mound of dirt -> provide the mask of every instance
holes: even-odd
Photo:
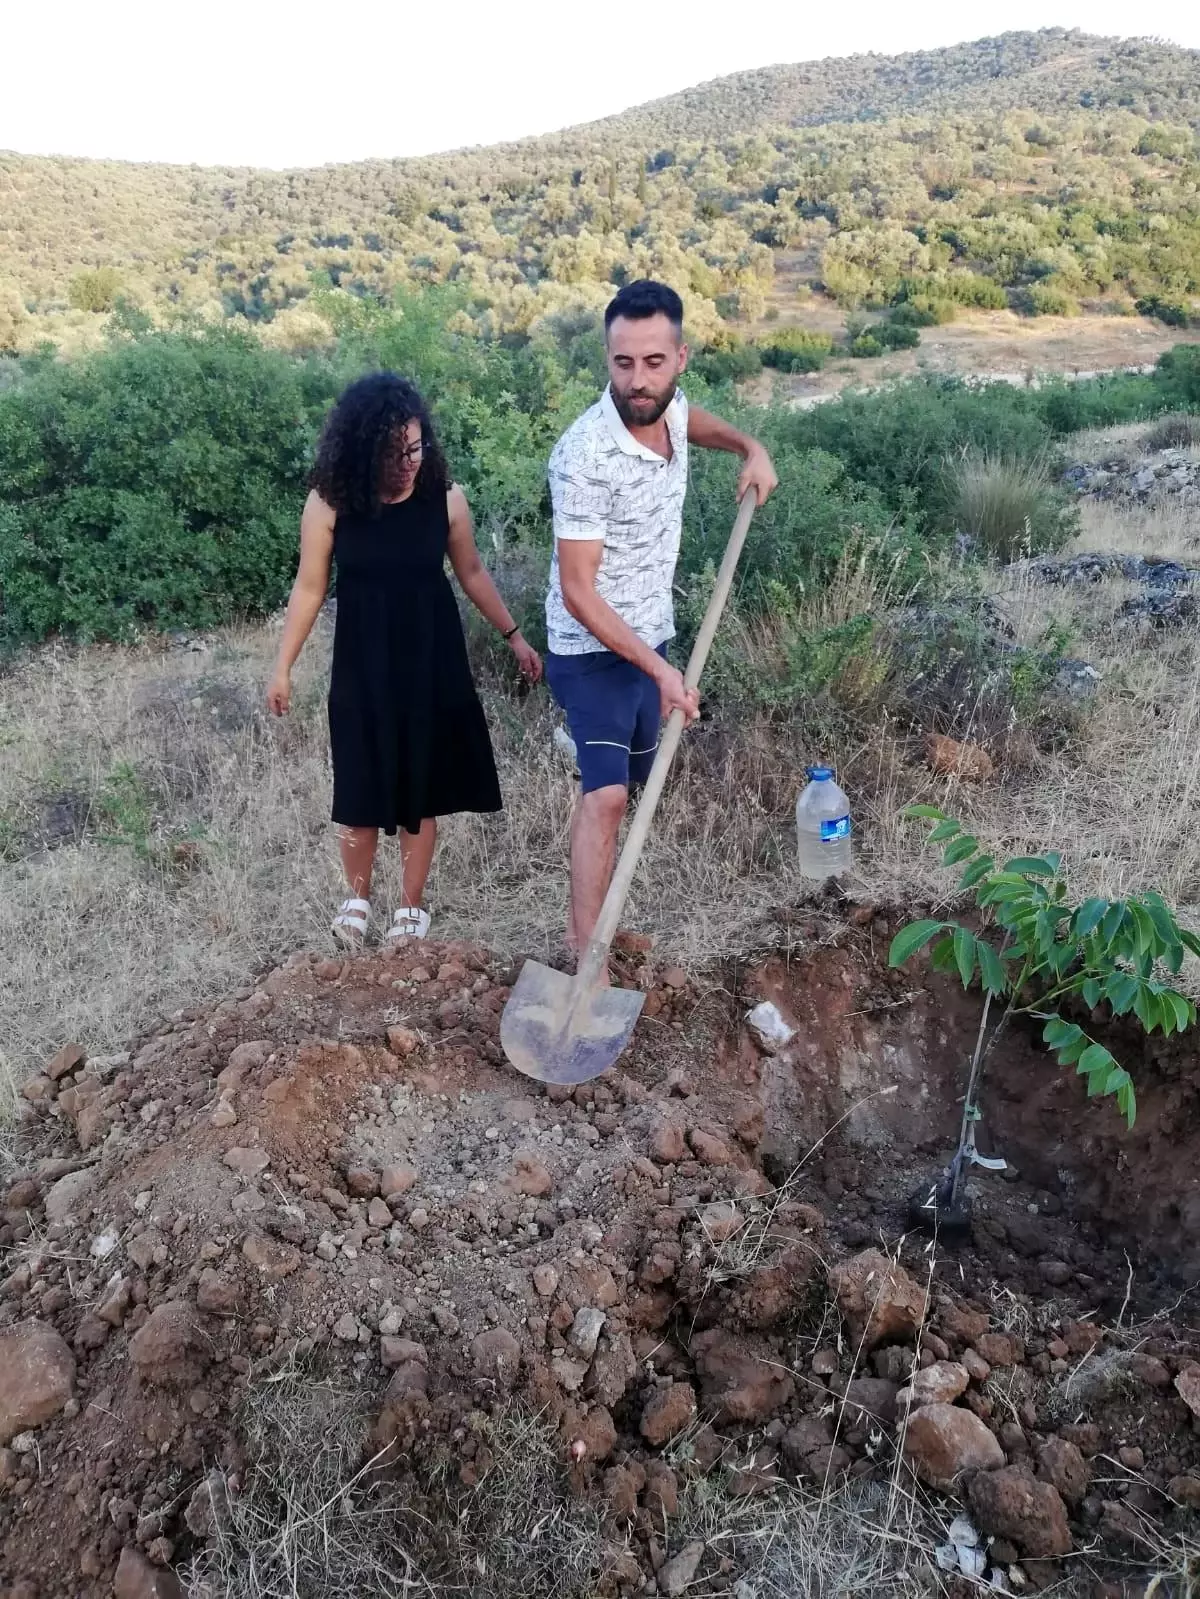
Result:
[[[25,1164],[4,1193],[0,1239],[0,1560],[9,1599],[182,1594],[175,1572],[217,1539],[254,1452],[241,1418],[263,1384],[307,1366],[334,1373],[368,1397],[370,1471],[412,1480],[414,1495],[467,1506],[496,1469],[487,1418],[534,1412],[554,1435],[564,1490],[592,1502],[610,1550],[596,1592],[727,1593],[736,1575],[718,1543],[674,1535],[681,1499],[706,1476],[738,1502],[798,1481],[822,1493],[839,1480],[912,1480],[963,1500],[976,1533],[969,1558],[1016,1586],[1044,1587],[1072,1549],[1106,1582],[1146,1568],[1200,1492],[1200,1342],[1155,1309],[1173,1270],[1197,1259],[1194,1195],[1195,1101],[1179,1050],[1146,1063],[1142,1119],[1130,1140],[1018,1036],[992,1075],[1000,1090],[993,1124],[1025,1175],[980,1180],[972,1238],[953,1254],[902,1234],[907,1195],[949,1147],[965,1043],[975,1022],[967,996],[880,968],[893,920],[867,906],[849,935],[827,943],[811,925],[809,952],[693,981],[678,969],[657,973],[636,940],[626,946],[627,979],[648,989],[645,1017],[621,1067],[574,1091],[545,1090],[511,1072],[498,1046],[499,1019],[515,972],[466,946],[414,946],[335,961],[304,953],[204,1014],[182,1014],[121,1056],[95,1060],[67,1045],[26,1088]],[[772,1002],[788,1024],[767,1037],[744,1025],[747,1009]],[[1136,1201],[1114,1153],[1158,1162]]]

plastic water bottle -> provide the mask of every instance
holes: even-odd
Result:
[[[802,876],[822,882],[831,876],[839,875],[849,870],[852,862],[851,822],[847,797],[834,780],[832,770],[824,765],[807,768],[809,782],[798,800],[796,810],[799,862]]]

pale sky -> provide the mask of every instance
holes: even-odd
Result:
[[[131,159],[281,167],[418,154],[546,132],[614,112],[739,69],[871,51],[882,54],[946,45],[985,34],[1061,25],[1108,36],[1139,32],[1200,48],[1200,5],[1194,0],[1151,0],[1135,8],[1123,0],[1005,0],[1000,8],[930,0],[917,7],[871,0],[832,6],[798,6],[794,0],[675,0],[675,4],[598,6],[574,0],[412,0],[409,4],[370,0],[179,4],[177,0],[55,0],[44,8],[24,1],[4,8],[0,150]]]

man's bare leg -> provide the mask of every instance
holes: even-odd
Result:
[[[612,876],[620,827],[627,807],[628,791],[624,786],[611,785],[585,793],[577,803],[572,821],[570,863],[571,891],[567,933],[568,944],[579,957],[593,934]],[[600,978],[601,983],[609,982],[607,965]]]

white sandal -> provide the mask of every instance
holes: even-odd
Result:
[[[347,898],[342,903],[331,925],[331,931],[335,939],[347,948],[354,949],[361,948],[365,941],[370,919],[370,902],[360,898]]]
[[[400,907],[395,911],[392,922],[385,936],[389,943],[405,938],[425,939],[429,931],[431,920],[428,912],[418,907]]]

